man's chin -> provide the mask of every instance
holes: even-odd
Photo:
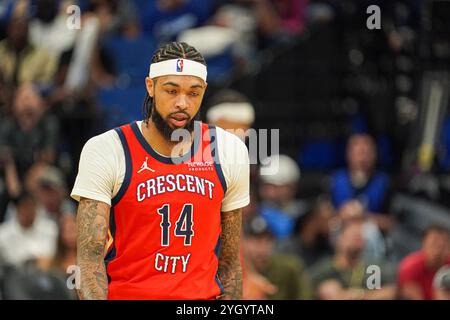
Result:
[[[194,127],[193,122],[194,124],[194,120],[190,120],[192,121],[187,121],[183,124],[182,125],[178,125],[170,121],[166,121],[166,125],[172,130],[174,131],[179,129],[193,131]]]
[[[177,130],[187,130],[187,126],[185,125],[181,126],[177,126],[170,124],[169,127],[171,130],[173,132]]]

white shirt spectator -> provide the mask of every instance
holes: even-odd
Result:
[[[24,229],[15,218],[11,219],[0,226],[0,253],[1,259],[5,263],[16,265],[20,265],[24,263],[28,260],[41,257],[50,258],[55,254],[58,232],[57,224],[51,220],[41,215],[37,215],[35,220],[30,228]]]
[[[34,45],[45,48],[57,58],[59,58],[61,54],[74,46],[78,30],[74,29],[69,29],[67,26],[67,15],[58,15],[52,23],[46,24],[36,19],[35,19],[30,22],[30,40]]]

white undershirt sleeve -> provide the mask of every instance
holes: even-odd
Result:
[[[104,202],[111,205],[111,200],[119,188],[118,181],[121,171],[124,171],[123,166],[124,158],[123,151],[120,140],[116,132],[112,130],[91,138],[84,146],[80,156],[79,169],[71,196],[73,198],[78,201],[83,197]]]
[[[221,211],[224,212],[230,211],[244,207],[248,205],[250,201],[249,189],[250,187],[250,175],[248,149],[244,143],[236,136],[220,128],[217,128],[217,145],[220,163],[224,176],[226,182],[227,188],[222,204]]]

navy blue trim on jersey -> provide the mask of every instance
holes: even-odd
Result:
[[[219,156],[217,139],[216,130],[217,130],[215,126],[211,125],[209,125],[209,130],[211,141],[211,154],[213,158],[214,162],[214,164],[217,174],[222,186],[224,193],[226,193],[227,189],[226,181],[224,177],[224,176],[220,162]]]
[[[168,164],[178,164],[186,162],[192,158],[195,154],[201,142],[202,133],[201,128],[201,121],[194,121],[194,134],[201,133],[194,136],[194,142],[191,146],[191,150],[182,156],[174,158],[161,155],[154,150],[151,146],[146,140],[139,128],[137,122],[132,122],[131,127],[136,137],[141,145],[150,156],[163,163]]]
[[[122,184],[117,194],[112,200],[112,206],[118,205],[117,204],[125,194],[129,186],[131,180],[132,166],[131,156],[129,148],[128,143],[123,132],[121,128],[115,128],[114,130],[116,131],[120,138],[125,155],[126,167],[124,179]]]
[[[214,252],[217,257],[219,257],[221,246],[221,239],[219,236]]]
[[[105,267],[106,272],[107,270],[108,265],[116,256],[115,235],[116,231],[115,217],[114,213],[114,209],[112,206],[110,210],[109,225],[109,230],[113,239],[112,248],[109,250],[104,259]],[[111,281],[110,275],[107,272],[108,283],[112,282]]]
[[[214,251],[217,258],[219,259],[221,246],[221,239],[219,235],[219,237]],[[218,270],[217,270],[215,278],[215,280],[219,287],[221,291],[221,295],[222,293],[223,295],[224,291],[223,285],[222,285],[218,276]]]

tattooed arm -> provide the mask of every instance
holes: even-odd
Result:
[[[108,204],[98,201],[85,198],[81,198],[78,208],[77,219],[77,263],[81,272],[80,288],[78,290],[79,299],[91,299],[102,300],[107,299],[107,278],[104,261],[104,254],[106,242],[109,219],[110,206]]]
[[[242,272],[240,258],[241,228],[242,224],[242,210],[240,209],[221,213],[221,219],[222,233],[221,238],[222,246],[219,261],[219,267],[218,272],[220,281],[224,288],[224,292],[220,299],[227,300],[235,300],[242,299]]]

